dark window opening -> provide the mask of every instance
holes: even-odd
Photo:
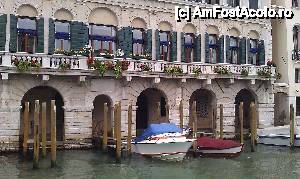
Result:
[[[195,51],[194,49],[195,35],[193,34],[185,34],[184,36],[184,40],[185,56],[185,60],[188,64],[189,63],[194,61],[194,55]]]
[[[161,117],[165,117],[166,115],[166,109],[167,111],[166,106],[166,102],[164,97],[161,97],[160,103]]]
[[[171,43],[170,41],[171,37],[170,32],[165,32],[161,31],[159,34],[160,42],[160,54],[161,58],[160,59],[164,61],[170,61],[170,55],[171,47]]]
[[[65,21],[56,21],[55,24],[55,49],[57,50],[70,51],[70,23]]]
[[[18,52],[24,52],[31,53],[35,53],[35,49],[37,41],[37,27],[36,19],[34,18],[23,17],[19,17],[18,19],[17,26],[18,37],[17,42],[17,46]]]
[[[217,45],[218,38],[216,34],[209,34],[209,55],[210,63],[217,63],[218,53],[218,43]]]
[[[133,37],[133,54],[142,55],[144,54],[144,30],[142,29],[133,29],[132,33]]]
[[[116,49],[116,28],[113,26],[99,25],[95,25],[93,24],[89,26],[89,33],[91,45],[95,51],[96,55],[98,53],[114,53]]]
[[[239,50],[238,41],[239,41],[237,37],[230,37],[229,47],[228,51],[229,49],[229,63],[233,64],[237,64],[241,63],[239,61]]]
[[[300,116],[300,97],[296,97],[296,116]]]
[[[255,65],[259,65],[258,54],[258,40],[254,39],[250,39],[250,50],[248,54],[249,56],[249,62],[247,63]]]
[[[208,4],[213,4],[211,5],[218,4],[219,4],[219,0],[206,0],[204,1]]]

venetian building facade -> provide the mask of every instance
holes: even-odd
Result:
[[[233,137],[238,129],[238,105],[242,100],[245,105],[245,129],[249,128],[249,106],[252,101],[256,103],[259,128],[274,126],[274,103],[273,82],[275,78],[275,69],[266,66],[267,60],[272,58],[271,20],[226,20],[218,19],[194,20],[190,23],[184,22],[178,23],[175,19],[175,5],[184,6],[186,5],[208,7],[217,2],[226,9],[237,5],[258,8],[272,5],[270,0],[247,1],[249,0],[233,1],[225,0],[196,2],[192,1],[126,0],[46,0],[5,0],[0,2],[0,49],[1,53],[0,68],[1,75],[0,92],[0,141],[9,142],[18,147],[22,139],[24,102],[31,102],[29,115],[33,118],[34,100],[50,103],[50,99],[55,99],[57,108],[57,135],[59,141],[72,141],[96,139],[101,136],[103,121],[103,103],[108,103],[110,114],[109,128],[113,127],[113,106],[120,101],[122,105],[122,135],[127,136],[127,111],[129,103],[133,104],[133,135],[137,134],[150,123],[169,122],[179,123],[179,105],[181,100],[183,105],[184,124],[188,125],[191,112],[191,104],[196,100],[198,128],[203,131],[219,130],[219,112],[214,120],[211,112],[221,104],[224,104],[224,129],[227,136]],[[108,57],[118,49],[122,49],[129,65],[119,80],[110,69],[103,77],[93,68],[89,68],[88,57],[68,55],[69,51],[82,49],[88,43],[94,48],[93,58],[97,61],[113,61]],[[24,72],[24,61],[30,62],[32,68]],[[41,64],[37,71],[36,63]],[[180,70],[174,75],[174,69]],[[29,125],[33,126],[32,119]]]
[[[300,97],[299,89],[300,91],[299,80],[300,70],[299,62],[300,58],[299,53],[299,36],[300,31],[299,26],[299,20],[300,14],[299,7],[300,3],[298,0],[284,1],[273,0],[272,5],[277,8],[282,8],[291,9],[295,15],[292,19],[272,20],[273,36],[273,61],[276,63],[278,72],[280,73],[281,78],[276,81],[275,86],[275,125],[284,125],[289,124],[290,119],[289,116],[289,110],[291,103],[295,108],[297,121],[299,120],[300,112]]]

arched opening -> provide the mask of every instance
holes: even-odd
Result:
[[[183,28],[183,32],[185,33],[196,34],[196,27],[192,24],[186,24]]]
[[[172,31],[172,26],[169,22],[165,21],[161,22],[159,24],[159,30],[162,31]]]
[[[233,37],[239,37],[241,33],[240,32],[239,30],[235,28],[231,28],[229,31],[229,35]]]
[[[147,25],[145,21],[141,18],[137,17],[138,18],[134,18],[131,23],[131,26],[134,28],[146,29],[147,27]]]
[[[62,97],[60,93],[55,89],[51,87],[45,86],[39,86],[31,89],[25,93],[22,99],[21,104],[22,107],[20,119],[20,134],[19,138],[20,143],[20,147],[22,147],[24,132],[23,134],[24,124],[24,115],[23,117],[25,106],[25,102],[29,102],[30,106],[29,107],[29,139],[33,139],[34,116],[35,100],[39,100],[40,102],[40,106],[42,109],[42,103],[46,101],[46,108],[47,106],[46,115],[46,131],[47,141],[51,140],[51,121],[51,100],[55,100],[56,110],[56,133],[57,137],[58,145],[62,143],[61,142],[65,140],[64,121],[64,102]],[[41,109],[40,112],[39,131],[42,131],[42,125],[41,127],[42,122],[41,113],[42,115]],[[41,132],[39,132],[40,134],[40,139],[41,137]]]
[[[118,26],[118,20],[117,16],[114,12],[107,8],[96,8],[90,13],[89,18],[89,23],[95,24],[108,25]]]
[[[112,101],[109,96],[103,95],[98,95],[94,100],[93,105],[94,107],[92,113],[92,139],[94,144],[99,143],[100,141],[101,136],[103,136],[103,132],[104,110],[104,104],[107,103],[108,107],[108,112],[107,116],[108,120],[108,136],[111,137],[113,136],[113,132],[112,127],[113,126],[112,121]]]
[[[213,132],[215,126],[215,122],[213,118],[213,111],[216,107],[216,99],[215,94],[211,91],[204,89],[197,89],[191,96],[191,97],[189,101],[189,116],[191,120],[192,118],[192,106],[194,101],[196,101],[196,105],[197,123],[197,128],[204,132]],[[192,127],[192,122],[190,119],[189,124],[189,126]]]
[[[251,123],[250,114],[250,106],[251,102],[256,102],[255,97],[252,92],[246,89],[243,89],[237,93],[235,100],[235,128],[237,135],[240,131],[240,127],[239,110],[239,106],[242,101],[243,103],[243,123],[244,133],[249,133],[250,131],[250,121]]]
[[[209,25],[207,28],[207,33],[210,34],[219,35],[219,31],[217,27],[213,25]]]
[[[240,61],[243,60],[239,57],[241,57],[240,47],[241,49],[240,42],[241,42],[239,36],[240,36],[240,32],[235,28],[231,28],[229,31],[229,37],[227,38],[228,42],[226,42],[226,53],[227,59],[226,57],[227,63],[235,64],[239,64],[243,63]]]
[[[71,12],[69,10],[65,9],[62,8],[62,9],[57,10],[54,15],[54,17],[58,20],[68,21],[72,21],[73,20],[73,16]]]
[[[199,61],[200,58],[199,55],[196,57],[196,46],[199,46],[199,40],[200,40],[196,35],[196,29],[194,25],[192,24],[186,24],[183,28],[183,32],[181,37],[182,43],[181,58],[182,62],[191,63],[189,62]]]
[[[158,123],[167,123],[168,121],[166,105],[167,107],[167,99],[164,93],[161,91],[157,89],[153,88],[149,88],[145,90],[139,95],[139,96],[137,100],[136,123],[136,136],[140,135],[143,131],[143,130],[147,128],[149,124]],[[160,108],[158,108],[158,103],[160,104]]]
[[[249,33],[249,38],[252,39],[259,39],[260,37],[259,38],[259,33],[257,31],[253,30],[252,29]]]
[[[32,17],[36,17],[38,16],[38,12],[37,12],[36,8],[31,5],[27,4],[23,4],[25,5],[22,5],[18,8],[17,13],[20,16]]]

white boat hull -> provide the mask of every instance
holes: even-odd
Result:
[[[187,152],[192,145],[193,143],[193,141],[187,141],[185,142],[180,142],[160,143],[135,143],[134,146],[135,153],[138,153],[142,155],[145,155],[153,157],[158,158],[165,160],[183,160]]]
[[[239,153],[241,152],[243,147],[242,146],[238,146],[240,147],[236,147],[227,149],[216,150],[210,149],[202,149],[204,150],[199,149],[197,150],[201,153],[208,154],[234,154]]]
[[[258,137],[257,142],[260,144],[272,145],[281,146],[290,146],[290,126],[288,125],[284,126],[272,127],[269,128],[263,129],[258,130]],[[295,127],[295,132],[296,136],[295,141],[295,145],[296,147],[300,147],[300,129],[297,125],[297,127]]]
[[[257,142],[260,144],[272,145],[281,146],[290,146],[290,137],[288,136],[277,135],[277,136],[275,135],[271,135],[273,136],[259,136]],[[300,147],[300,138],[298,137],[296,137],[295,140],[295,142],[294,146],[296,147]]]

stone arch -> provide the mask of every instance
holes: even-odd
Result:
[[[73,20],[73,16],[72,13],[68,10],[64,8],[60,8],[62,9],[58,9],[54,14],[54,18],[55,18],[59,20],[64,20],[71,21]]]
[[[92,10],[89,16],[88,21],[90,23],[106,25],[109,25],[118,26],[118,18],[116,14],[111,10],[107,8],[100,7]]]
[[[183,32],[187,33],[196,34],[197,30],[196,32],[196,28],[193,24],[189,23],[185,25],[182,30],[183,30]]]
[[[167,96],[163,91],[158,89],[159,88],[147,88],[141,92],[137,98],[136,107],[137,105],[136,116],[136,127],[137,135],[141,134],[141,133],[149,124],[156,123],[169,122],[168,119],[167,114],[167,110],[166,106],[168,105],[168,101]],[[159,102],[160,106],[159,108],[158,104]]]
[[[131,21],[131,25],[133,28],[137,28],[146,29],[147,28],[147,24],[144,19],[140,18],[141,17],[137,17],[135,18]]]
[[[20,147],[22,148],[23,139],[24,131],[24,117],[23,115],[25,107],[25,102],[29,102],[30,106],[29,107],[29,139],[33,139],[33,128],[34,124],[33,119],[35,103],[35,100],[39,100],[40,104],[40,108],[41,107],[43,102],[46,102],[47,109],[46,112],[47,117],[46,120],[47,125],[46,123],[47,129],[46,128],[47,138],[48,142],[51,138],[50,125],[51,104],[51,100],[55,100],[56,110],[56,120],[57,120],[56,124],[57,131],[56,129],[57,141],[64,141],[65,139],[64,122],[65,124],[64,104],[65,106],[63,97],[60,92],[56,89],[50,86],[36,86],[26,91],[21,100],[21,104],[22,108],[20,115],[20,137],[19,135]],[[39,123],[41,124],[41,117]],[[39,125],[40,127],[40,132],[41,130],[41,125]]]
[[[258,107],[257,103],[258,103],[257,97],[255,93],[250,89],[246,88],[244,88],[240,90],[235,97],[235,129],[237,134],[239,133],[240,129],[239,112],[239,108],[240,102],[243,102],[243,114],[244,122],[243,124],[244,132],[249,133],[250,131],[250,106],[251,102],[254,102],[256,104],[256,108]]]
[[[93,102],[92,119],[92,135],[93,143],[99,143],[100,141],[101,136],[103,136],[103,129],[104,111],[104,107],[105,103],[107,103],[108,109],[108,115],[107,113],[108,121],[108,135],[111,136],[113,135],[112,129],[113,123],[112,115],[113,117],[113,102],[111,98],[107,95],[103,94],[100,95],[96,96]]]
[[[250,30],[249,34],[249,38],[254,39],[259,39],[260,37],[260,36],[258,32],[254,30]]]
[[[241,33],[237,28],[233,27],[234,28],[229,29],[229,35],[233,37],[238,37],[242,34]]]
[[[168,21],[164,21],[160,22],[158,26],[159,30],[164,31],[172,31],[172,27],[171,23],[167,22]]]
[[[219,35],[220,32],[217,26],[213,25],[209,25],[206,30],[206,31],[208,34],[212,34]]]
[[[194,101],[196,101],[197,124],[198,129],[204,130],[204,131],[208,132],[212,132],[215,127],[215,122],[213,116],[213,109],[216,109],[217,101],[215,93],[211,90],[203,88],[202,88],[195,90],[190,97],[189,102],[189,115],[191,120],[192,118],[192,106]],[[190,120],[188,125],[192,126],[192,121]]]
[[[33,6],[29,4],[24,4],[20,6],[17,10],[17,14],[21,16],[36,17],[38,16],[38,12],[36,8]]]

